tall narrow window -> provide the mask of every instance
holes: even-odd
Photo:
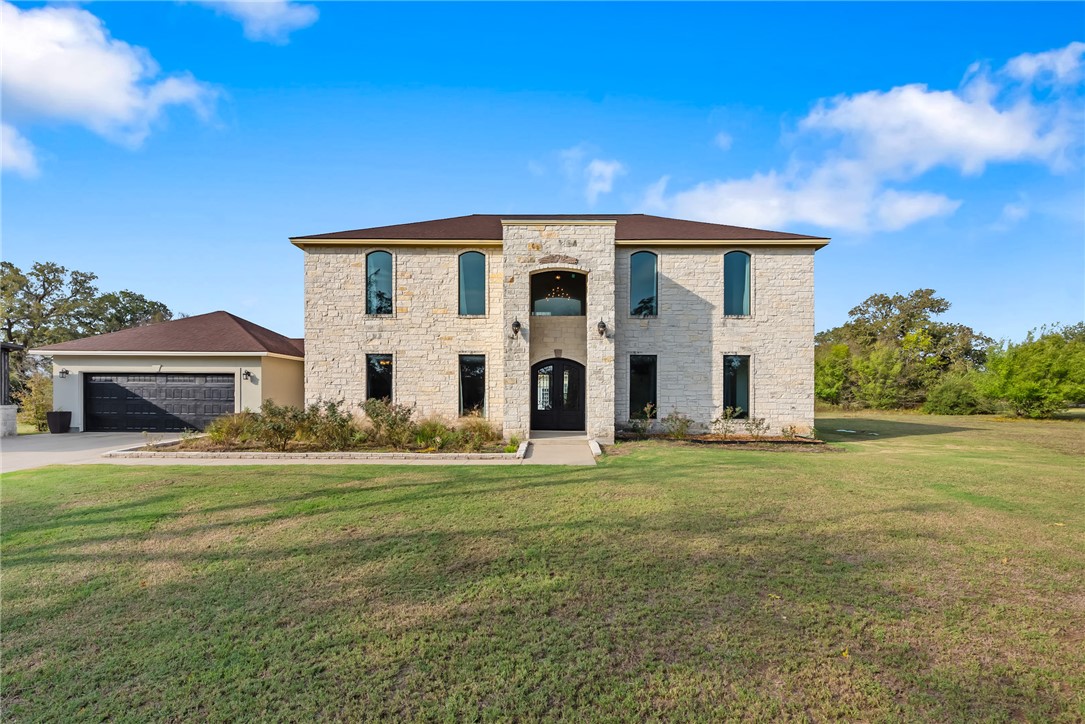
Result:
[[[366,256],[366,313],[375,315],[392,314],[393,308],[392,283],[392,256],[389,252],[381,251],[373,251]]]
[[[726,254],[724,258],[724,315],[750,315],[750,255],[740,251],[733,251]]]
[[[393,380],[393,357],[389,354],[366,354],[366,399],[379,399],[392,400]]]
[[[633,254],[630,259],[630,312],[631,316],[648,317],[657,316],[657,297],[658,293],[657,284],[657,255],[648,251],[641,251]]]
[[[459,315],[484,315],[486,311],[486,299],[485,256],[479,252],[472,251],[463,253],[459,257]]]
[[[749,397],[750,383],[750,357],[745,355],[724,356],[724,408],[730,407],[740,411],[735,417],[742,418],[748,418],[750,411],[750,401]]]
[[[485,355],[459,355],[460,400],[459,411],[461,416],[483,416],[485,412]]]
[[[631,419],[645,418],[646,406],[652,406],[647,415],[648,419],[655,419],[658,410],[657,397],[657,357],[653,355],[630,355],[629,395],[630,405],[629,413]]]

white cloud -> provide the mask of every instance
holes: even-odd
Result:
[[[707,181],[667,196],[659,182],[646,192],[643,204],[694,218],[739,225],[772,226],[800,223],[854,231],[899,230],[921,221],[954,213],[962,203],[939,193],[893,188],[901,183],[915,180],[936,168],[949,168],[965,175],[978,175],[991,163],[1027,162],[1062,171],[1079,157],[1083,140],[1081,95],[1057,93],[1041,99],[1034,91],[1036,83],[1080,78],[1085,43],[1072,43],[1064,49],[1017,57],[993,74],[974,64],[956,91],[931,90],[926,85],[914,84],[821,100],[799,123],[795,135],[796,149],[786,167],[745,178]]]
[[[1064,48],[1033,54],[1025,53],[1010,60],[1005,67],[1005,72],[1020,81],[1028,83],[1035,82],[1053,84],[1072,84],[1080,81],[1085,51],[1085,42],[1074,41]]]
[[[730,150],[733,144],[733,137],[728,133],[721,131],[714,138],[714,144],[720,149],[725,151]]]
[[[26,176],[35,176],[38,172],[38,168],[33,147],[15,128],[5,123],[0,125],[0,166],[3,170],[10,171]]]
[[[201,4],[214,9],[220,14],[234,18],[242,23],[244,35],[250,40],[283,44],[287,42],[291,32],[313,25],[319,17],[319,12],[315,5],[301,4],[287,0],[231,0],[222,2],[201,2]]]
[[[620,162],[613,160],[592,159],[585,168],[587,179],[585,194],[589,204],[594,205],[601,194],[611,193],[615,177],[626,172],[625,167]]]
[[[602,194],[610,193],[613,189],[615,178],[625,174],[627,170],[623,163],[613,159],[608,160],[596,157],[586,161],[589,156],[593,156],[598,149],[587,143],[581,143],[575,146],[559,151],[558,156],[566,177],[572,182],[577,183],[583,182],[585,197],[590,205],[594,205]]]
[[[112,38],[98,17],[79,7],[44,7],[22,10],[4,1],[0,6],[3,29],[0,59],[3,63],[2,88],[5,120],[21,126],[38,121],[56,121],[80,124],[107,139],[137,148],[150,132],[152,126],[168,106],[187,106],[206,118],[215,99],[215,90],[186,73],[160,77],[160,69],[147,50]]]
[[[1031,212],[1028,206],[1022,202],[1011,202],[1004,205],[998,219],[991,225],[991,229],[997,231],[1006,231],[1015,226],[1029,216]]]

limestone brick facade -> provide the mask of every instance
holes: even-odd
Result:
[[[393,400],[415,405],[420,414],[455,418],[459,412],[459,354],[485,355],[486,416],[509,436],[528,438],[531,425],[532,365],[557,356],[585,366],[585,430],[590,437],[608,443],[629,418],[629,356],[640,353],[657,356],[657,399],[661,416],[674,409],[688,415],[704,430],[723,408],[723,357],[734,354],[750,356],[750,415],[764,418],[773,432],[789,425],[804,431],[813,426],[814,251],[823,244],[653,241],[616,241],[615,221],[596,218],[551,220],[510,216],[501,220],[501,239],[430,242],[424,239],[305,245],[306,401],[335,399],[358,405],[366,396],[366,354],[393,355]],[[555,269],[580,273],[588,279],[585,317],[532,317],[531,312],[531,276]],[[658,260],[658,317],[640,318],[629,314],[630,256],[641,249],[654,252]],[[365,314],[365,255],[377,249],[391,252],[393,259],[393,313],[384,317]],[[458,315],[458,257],[466,251],[481,251],[486,257],[486,315],[466,317]],[[751,300],[749,316],[723,315],[724,253],[739,249],[751,255]]]

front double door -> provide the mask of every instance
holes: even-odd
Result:
[[[532,403],[531,428],[537,430],[562,430],[579,431],[585,429],[585,366],[571,360],[555,358],[536,363],[532,368]]]

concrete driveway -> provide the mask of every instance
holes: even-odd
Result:
[[[101,453],[145,443],[146,437],[141,433],[110,433],[81,433],[20,435],[0,439],[0,470],[8,472],[56,464],[104,463],[109,461],[100,457]],[[158,435],[163,440],[172,436]]]

